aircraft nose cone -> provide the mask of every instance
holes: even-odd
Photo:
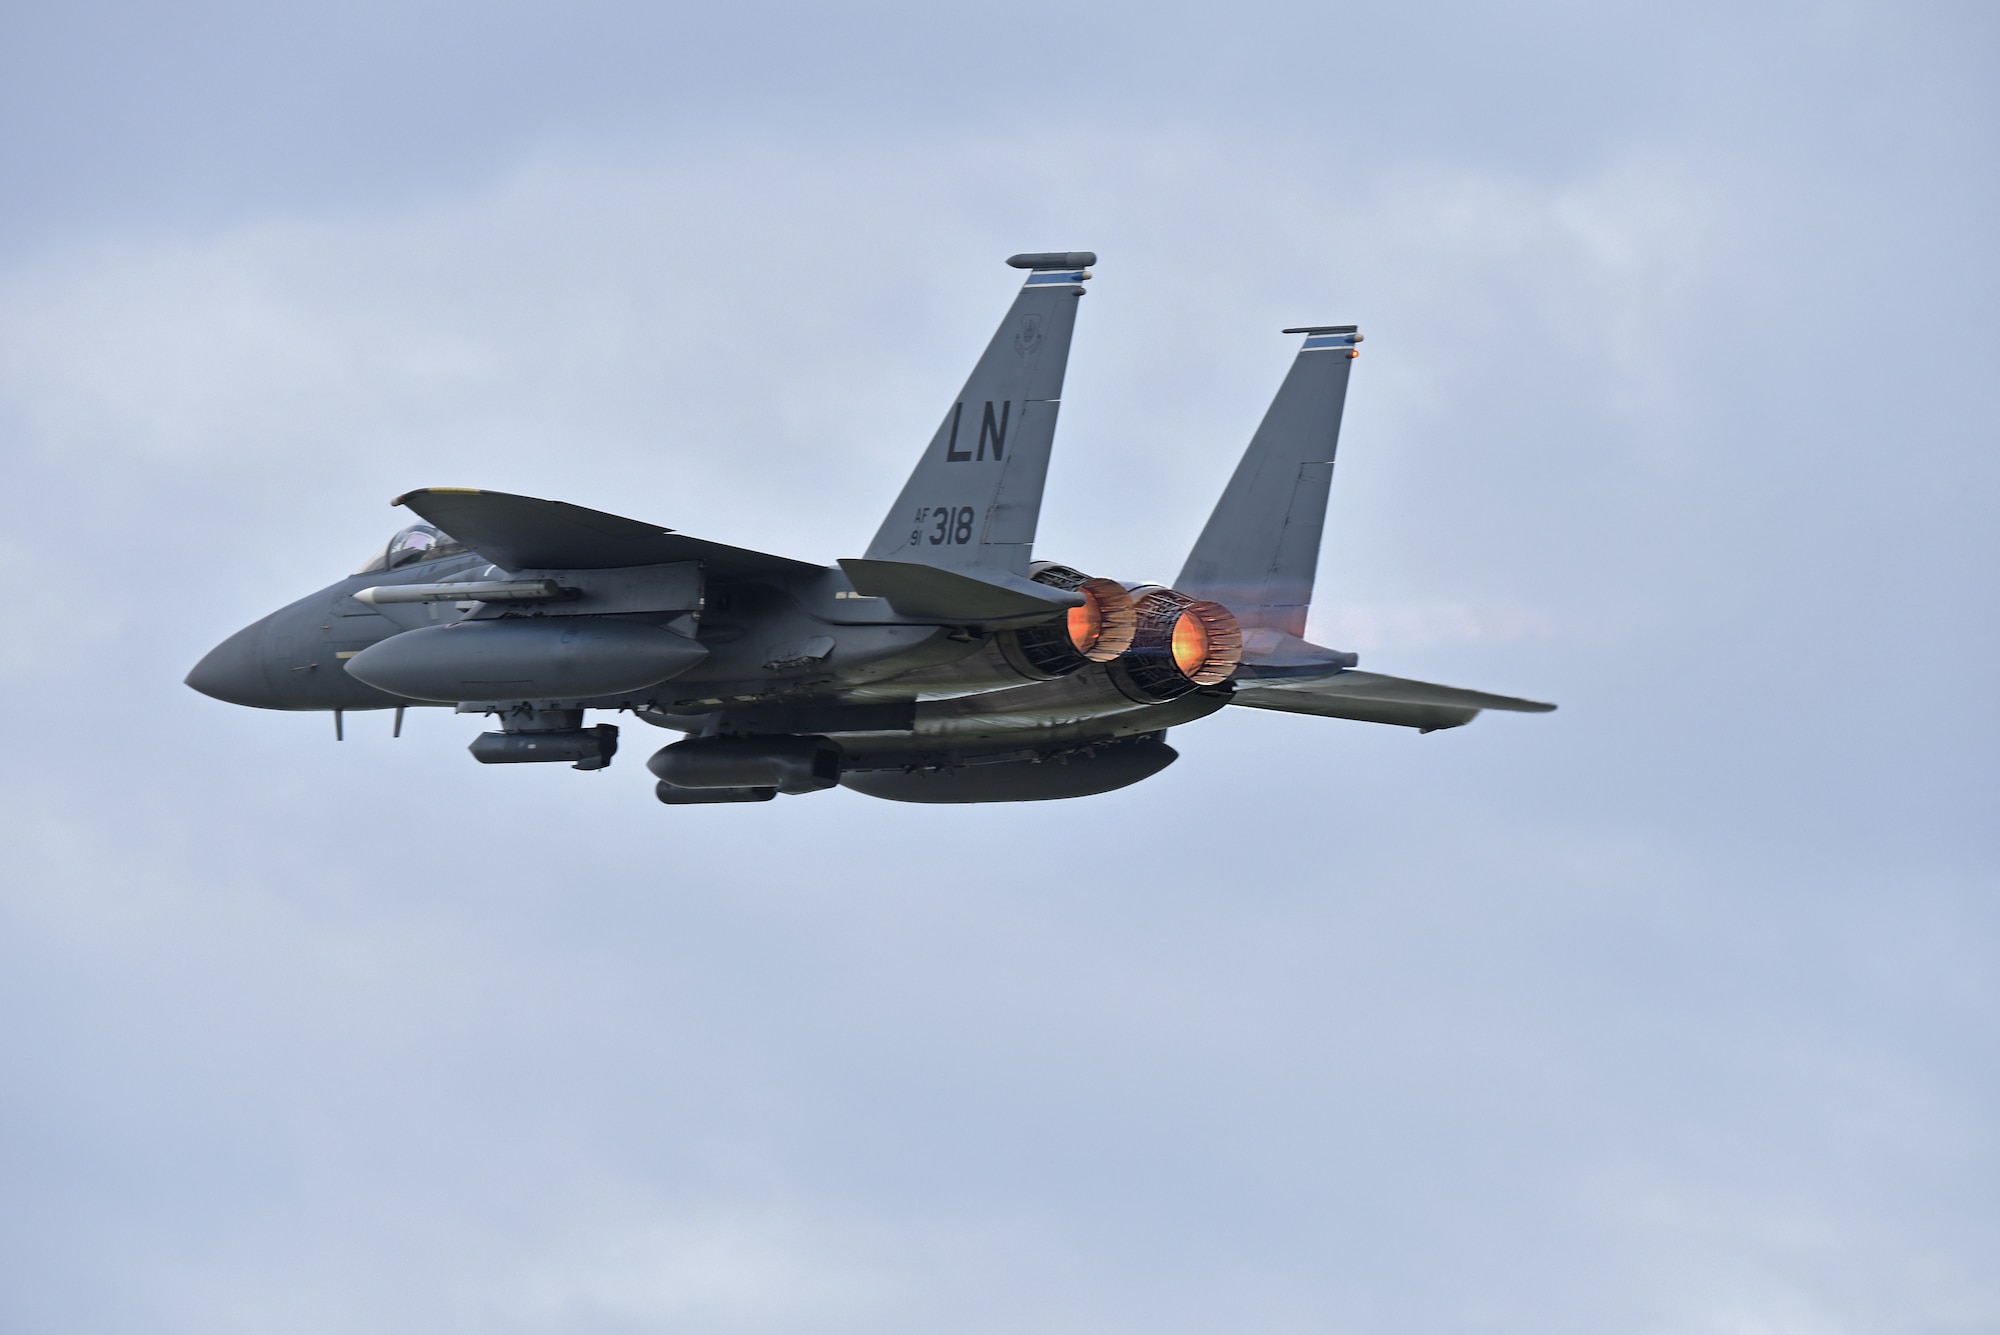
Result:
[[[260,621],[226,638],[200,660],[185,678],[185,684],[201,693],[224,702],[253,707],[272,707],[273,703],[261,651],[264,622]]]

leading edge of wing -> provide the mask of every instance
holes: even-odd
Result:
[[[433,487],[414,490],[394,500],[493,563],[507,569],[603,569],[697,560],[705,562],[713,574],[724,578],[821,571],[822,566],[694,538],[663,527],[562,502],[484,490]]]
[[[1553,704],[1354,670],[1304,676],[1255,677],[1237,683],[1231,703],[1256,708],[1411,727],[1426,731],[1462,726],[1484,709],[1542,714],[1556,709]]]

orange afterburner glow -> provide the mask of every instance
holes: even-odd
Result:
[[[1074,587],[1087,599],[1083,606],[1068,610],[1066,621],[1070,644],[1090,662],[1103,663],[1111,661],[1129,649],[1137,632],[1138,617],[1130,594],[1117,582],[1103,578],[1089,578]]]
[[[1079,652],[1087,654],[1096,644],[1101,634],[1103,619],[1096,601],[1086,593],[1086,602],[1081,606],[1070,609],[1067,613],[1067,632],[1071,643]]]
[[[1171,644],[1171,651],[1175,665],[1186,678],[1197,685],[1214,685],[1230,678],[1241,661],[1242,635],[1240,624],[1227,608],[1213,601],[1195,600],[1187,604],[1175,623]]]
[[[1053,680],[1093,664],[1114,662],[1131,647],[1138,630],[1138,615],[1131,594],[1117,581],[1091,577],[1076,569],[1051,562],[1037,562],[1030,571],[1035,582],[1080,595],[1082,603],[1040,625],[1004,632],[997,640],[1010,666],[1030,680]]]
[[[1201,621],[1191,612],[1183,612],[1177,620],[1172,634],[1171,651],[1175,666],[1192,680],[1207,662],[1209,655],[1209,636]]]
[[[1241,662],[1243,636],[1239,622],[1224,605],[1159,586],[1140,585],[1133,590],[1140,626],[1133,648],[1114,665],[1113,680],[1131,699],[1162,703],[1195,688],[1220,684],[1230,679]]]

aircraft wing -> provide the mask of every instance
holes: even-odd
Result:
[[[506,569],[603,569],[699,560],[715,575],[724,578],[821,571],[824,567],[694,538],[664,527],[560,502],[474,489],[424,487],[395,500],[481,556]]]
[[[1256,675],[1237,682],[1231,703],[1256,708],[1413,727],[1425,732],[1464,725],[1485,709],[1537,713],[1554,711],[1556,705],[1354,670],[1292,675]]]

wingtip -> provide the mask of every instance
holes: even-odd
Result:
[[[411,498],[431,494],[481,494],[482,489],[461,487],[441,487],[433,486],[413,489],[394,498],[391,503],[393,507],[406,505]]]

